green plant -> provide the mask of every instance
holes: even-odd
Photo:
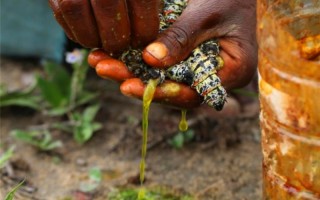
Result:
[[[13,156],[14,148],[15,147],[10,147],[8,150],[3,153],[0,157],[0,169],[4,167],[7,161]]]
[[[149,189],[141,188],[145,190],[145,195],[143,199],[144,200],[193,200],[194,198],[188,195],[175,194],[175,192],[173,191],[168,191],[164,189],[160,189],[154,188]],[[141,189],[129,188],[125,189],[115,189],[109,193],[108,198],[110,200],[137,200],[138,198],[138,194]]]
[[[96,115],[100,108],[99,104],[95,104],[85,108],[83,112],[74,112],[70,114],[70,123],[65,124],[61,123],[55,124],[56,129],[57,128],[73,134],[74,138],[78,143],[82,144],[87,141],[92,137],[93,133],[101,129],[102,128],[102,124],[94,121],[94,119]]]
[[[51,135],[51,130],[58,129],[73,133],[74,138],[78,143],[82,144],[90,139],[95,131],[101,129],[102,125],[94,120],[95,117],[101,106],[93,100],[97,97],[97,93],[86,90],[84,87],[87,72],[89,68],[86,59],[88,52],[85,50],[75,50],[67,55],[67,61],[71,64],[73,71],[71,75],[64,67],[51,62],[43,62],[45,76],[38,74],[36,78],[35,84],[23,91],[8,92],[4,86],[0,86],[0,107],[9,106],[22,106],[32,108],[40,111],[48,117],[67,116],[67,121],[59,121],[54,118],[54,122],[36,126],[36,129],[29,127],[27,131],[21,130],[16,130],[12,131],[12,135],[16,138],[28,143],[42,150],[48,151],[53,149],[62,145],[61,141],[53,141]]]
[[[195,135],[194,136],[194,131],[191,129],[188,130],[184,132],[179,132],[172,138],[167,142],[173,147],[177,149],[181,149],[184,145],[185,144],[189,142],[193,139]]]
[[[100,169],[96,167],[94,167],[90,169],[89,172],[88,177],[89,175],[89,181],[81,184],[80,186],[80,190],[83,192],[92,192],[97,189],[97,188],[100,184],[102,180],[102,173]]]
[[[17,130],[13,130],[11,133],[14,137],[20,140],[30,144],[44,151],[48,151],[62,146],[62,142],[58,140],[56,141],[52,139],[50,132],[46,130],[42,131],[38,131],[34,130],[30,131]]]
[[[45,107],[48,109],[47,114],[55,116],[63,115],[74,110],[76,108],[89,102],[95,98],[98,94],[91,92],[87,91],[83,88],[88,68],[88,64],[84,58],[88,55],[86,50],[77,50],[69,54],[74,56],[78,56],[79,58],[73,61],[72,65],[73,69],[73,72],[71,76],[69,74],[62,66],[57,65],[53,63],[47,62],[44,64],[44,68],[47,75],[46,79],[38,75],[37,80],[37,87],[41,90],[41,95],[45,101]]]
[[[10,191],[8,192],[5,198],[5,200],[13,200],[14,198],[15,192],[22,186],[25,181],[24,180],[22,181],[17,185]]]
[[[44,62],[43,64],[45,76],[39,74],[37,75],[35,84],[23,91],[18,91],[8,92],[4,85],[0,86],[0,107],[11,106],[19,106],[28,107],[37,110],[44,110],[46,114],[54,116],[60,116],[72,111],[78,107],[92,101],[98,94],[85,90],[83,87],[88,69],[88,65],[85,59],[88,53],[86,50],[76,50],[68,55],[73,56],[77,59],[73,59],[71,64],[73,68],[73,73],[70,75],[64,67],[52,62]]]
[[[23,91],[18,91],[8,92],[5,86],[3,85],[0,86],[0,107],[17,106],[26,107],[31,108],[36,110],[40,109],[39,106],[40,100],[41,102],[41,97],[33,94],[36,87],[36,83],[31,86]]]

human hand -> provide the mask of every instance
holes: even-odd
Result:
[[[145,87],[144,83],[138,78],[134,77],[134,76],[128,69],[126,65],[122,62],[109,56],[107,53],[100,49],[96,49],[91,52],[88,57],[88,62],[90,66],[94,68],[99,76],[106,79],[110,79],[121,83],[120,89],[123,94],[129,96],[141,99],[143,95]],[[154,93],[153,101],[182,108],[192,108],[198,106],[203,101],[196,91],[192,89],[187,85],[167,80],[156,88],[155,95]]]
[[[256,20],[256,0],[239,1],[235,0],[227,0],[223,1],[217,0],[189,0],[188,5],[176,22],[167,30],[160,34],[156,41],[147,46],[143,54],[144,61],[152,66],[162,68],[173,65],[186,58],[194,48],[195,48],[201,43],[212,38],[218,38],[221,48],[220,55],[224,61],[224,67],[217,72],[220,78],[223,86],[228,90],[246,85],[252,77],[255,71],[257,64]]]
[[[148,46],[144,51],[143,57],[148,64],[162,68],[168,66],[170,66],[186,58],[194,48],[204,41],[214,37],[219,39],[221,49],[220,54],[223,58],[225,62],[224,66],[218,73],[224,87],[229,90],[234,88],[243,86],[249,82],[255,71],[257,60],[257,48],[255,30],[256,23],[255,12],[256,1],[252,0],[243,2],[232,0],[220,2],[216,0],[190,0],[188,6],[178,20],[166,31],[161,34],[156,41]],[[124,94],[141,98],[142,94],[141,87],[134,88],[134,85],[128,86],[136,82],[125,81],[126,87],[121,87]],[[99,67],[101,69],[102,63]]]
[[[49,3],[54,13],[56,19],[62,27],[69,38],[85,47],[92,48],[102,48],[108,53],[112,55],[116,55],[129,48],[129,46],[135,47],[143,47],[152,41],[155,40],[159,29],[159,18],[158,14],[160,6],[160,0],[121,0],[117,1],[99,0],[76,0],[49,0]]]

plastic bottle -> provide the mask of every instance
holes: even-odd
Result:
[[[259,80],[261,112],[260,117],[262,132],[263,170],[263,183],[264,199],[276,200],[299,199],[320,199],[320,0],[258,0],[257,7],[257,32],[259,47]]]

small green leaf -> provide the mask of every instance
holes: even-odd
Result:
[[[98,104],[94,104],[96,105],[91,105],[91,106],[86,108],[83,113],[83,121],[89,122],[93,121],[96,115],[100,108],[100,105]]]
[[[173,138],[168,141],[170,145],[174,147],[175,148],[180,149],[184,146],[183,145],[191,141],[192,139],[193,141],[194,135],[194,131],[191,129],[188,130],[184,132],[178,132]]]
[[[1,84],[0,85],[0,97],[6,94],[7,93],[7,89],[6,89],[5,85]]]
[[[89,170],[89,175],[90,179],[96,182],[101,182],[102,178],[102,173],[100,169],[96,167],[92,168]]]
[[[10,147],[9,149],[0,156],[0,169],[4,167],[6,162],[13,156],[14,147]]]
[[[48,110],[46,114],[49,116],[60,116],[64,115],[70,111],[70,108],[66,106],[62,107],[55,107],[51,109]]]
[[[80,189],[81,191],[86,192],[91,192],[95,190],[100,184],[102,180],[102,173],[100,169],[96,167],[94,167],[89,170],[89,176],[90,180],[88,182],[82,183],[81,182]]]
[[[35,136],[39,135],[39,133],[35,131],[29,131],[17,130],[13,130],[12,132],[11,130],[11,134],[16,138],[22,141],[26,142],[30,144],[35,145],[37,146],[38,144],[34,138]]]
[[[53,107],[59,107],[65,105],[66,105],[68,98],[61,93],[61,91],[58,86],[54,83],[46,80],[41,77],[38,77],[37,80],[37,85],[41,91],[41,93],[44,99]]]
[[[63,66],[56,64],[52,62],[46,62],[44,65],[44,67],[48,77],[48,81],[49,80],[58,87],[62,95],[67,99],[70,97],[71,91],[71,76]]]
[[[187,130],[187,131],[183,133],[184,137],[184,141],[187,142],[191,142],[189,141],[193,140],[195,135],[193,130],[191,129]]]
[[[103,127],[101,123],[97,122],[93,122],[92,124],[92,128],[94,132],[98,131],[99,130],[103,128],[101,127]]]
[[[66,132],[72,133],[73,131],[73,126],[70,124],[58,123],[54,123],[53,125],[52,123],[52,128],[58,129]]]
[[[62,142],[58,140],[59,141],[56,141],[52,140],[51,134],[46,129],[44,132],[34,131],[27,131],[17,130],[13,130],[11,133],[14,137],[20,140],[30,144],[44,151],[48,151],[58,147],[60,147],[62,146]]]
[[[1,99],[0,102],[0,107],[13,106],[18,106],[31,108],[35,110],[39,110],[40,109],[38,101],[40,99],[38,98],[34,96],[35,97],[18,97],[6,99]]]
[[[83,117],[79,114],[81,113],[76,112],[72,113],[71,114],[71,120],[77,123],[81,124],[82,120],[81,122],[82,118]]]
[[[82,144],[87,141],[92,137],[93,133],[93,128],[90,123],[82,123],[81,125],[75,128],[74,133],[74,137],[77,142],[81,144]]]
[[[36,110],[40,109],[39,105],[41,98],[42,97],[33,94],[33,91],[35,87],[35,84],[23,91],[20,91],[8,92],[4,89],[2,89],[2,91],[0,97],[0,107],[11,106],[17,106],[28,107]],[[0,88],[4,88],[4,86],[0,86],[2,87]]]
[[[88,103],[97,97],[99,95],[96,93],[89,92],[85,91],[82,91],[79,95],[76,101],[76,105],[75,105],[76,107],[84,104]]]
[[[63,146],[61,141],[59,140],[57,141],[51,141],[48,143],[42,146],[41,149],[47,151],[54,150],[52,149],[58,148]]]
[[[14,195],[17,190],[22,186],[25,181],[24,180],[21,182],[16,186],[6,195],[5,200],[13,200],[14,199]]]
[[[170,141],[169,139],[169,144],[170,144],[175,148],[179,149],[183,147],[184,141],[184,137],[182,133],[180,132],[174,136]]]

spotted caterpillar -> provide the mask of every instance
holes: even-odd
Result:
[[[208,40],[200,45],[195,49],[192,52],[186,60],[169,68],[165,71],[151,68],[143,62],[140,50],[131,49],[124,53],[120,58],[136,76],[140,78],[144,81],[154,78],[160,77],[160,84],[166,78],[180,82],[186,83],[196,90],[204,99],[204,102],[217,110],[221,110],[223,107],[226,100],[227,93],[223,87],[219,78],[216,73],[223,65],[223,61],[219,54],[219,43],[215,40]],[[160,32],[166,30],[178,17],[186,6],[188,2],[185,0],[164,0],[163,13],[159,14],[160,20]]]

